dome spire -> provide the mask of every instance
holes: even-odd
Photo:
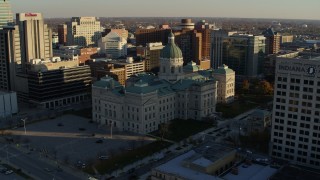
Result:
[[[175,39],[174,33],[173,35],[172,29],[168,37],[168,43],[173,44],[175,44],[174,37]]]

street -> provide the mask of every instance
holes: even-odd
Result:
[[[13,165],[17,167],[21,168],[22,172],[23,172],[37,179],[47,179],[64,180],[69,179],[67,180],[71,180],[82,179],[78,176],[75,176],[74,173],[66,172],[64,169],[61,173],[56,170],[58,166],[54,164],[51,164],[42,159],[39,159],[38,154],[27,154],[10,145],[7,146],[0,149],[0,158],[1,158],[3,162],[8,162]],[[46,168],[50,171],[46,171],[45,169]],[[82,178],[85,179],[85,177]]]

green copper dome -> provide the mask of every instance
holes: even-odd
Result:
[[[174,34],[171,32],[168,37],[168,43],[161,51],[160,57],[163,58],[172,59],[179,58],[183,58],[181,50],[175,43],[174,40]]]

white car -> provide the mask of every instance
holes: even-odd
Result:
[[[11,170],[7,170],[5,173],[5,175],[8,175],[13,173],[13,171]]]

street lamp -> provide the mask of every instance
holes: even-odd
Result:
[[[26,118],[22,118],[21,121],[23,121],[24,125],[24,126],[25,136],[26,134],[26,128],[25,123],[27,119],[27,116]]]
[[[111,121],[110,124],[110,129],[111,127],[110,131],[111,135],[110,133],[110,137],[112,140],[112,134],[113,134],[112,130],[113,126],[113,121]]]

